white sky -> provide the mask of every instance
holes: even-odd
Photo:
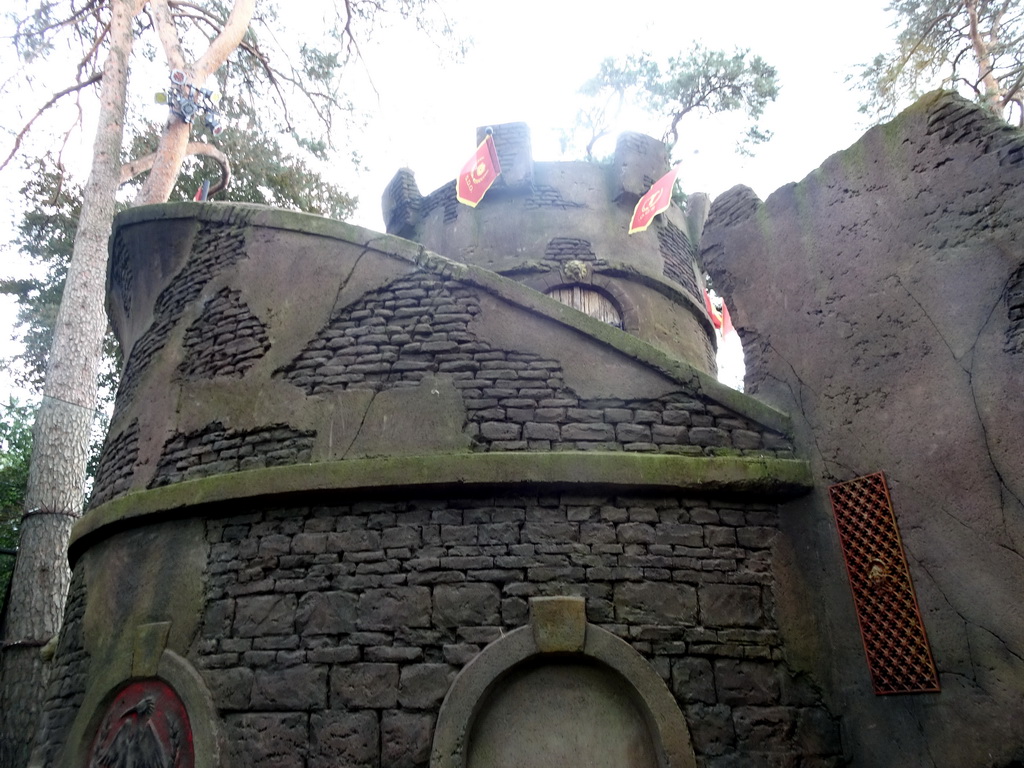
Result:
[[[474,149],[476,126],[522,120],[531,126],[535,160],[560,160],[559,133],[571,124],[576,112],[575,94],[580,85],[595,74],[602,59],[646,51],[661,59],[687,51],[695,40],[712,49],[748,48],[777,68],[781,91],[777,101],[768,107],[762,122],[775,136],[749,159],[733,152],[739,126],[729,118],[684,122],[675,157],[681,160],[680,184],[687,193],[705,191],[713,197],[741,182],[764,198],[783,184],[800,180],[832,154],[854,143],[868,126],[857,110],[858,96],[843,79],[891,45],[890,19],[884,12],[885,0],[863,0],[859,3],[832,3],[819,0],[735,0],[727,5],[677,0],[651,0],[635,4],[582,0],[519,0],[515,3],[487,3],[476,0],[442,0],[441,6],[472,45],[461,62],[452,63],[441,48],[409,29],[390,30],[362,46],[366,72],[353,74],[350,82],[358,104],[369,113],[366,133],[351,139],[368,169],[356,175],[343,160],[335,166],[336,181],[361,198],[353,222],[376,230],[384,229],[379,205],[382,191],[399,167],[410,166],[424,195],[452,179]],[[11,354],[8,340],[14,316],[10,306],[0,306],[0,357]],[[17,177],[7,171],[0,175],[0,191],[6,200],[16,199]],[[660,134],[661,125],[634,120],[618,127]],[[9,205],[0,224],[0,238],[13,227],[15,207]],[[20,270],[15,252],[5,250],[4,274]],[[0,397],[4,402],[13,388],[6,371],[0,371]],[[15,118],[10,112],[0,117],[0,125],[12,130]],[[598,153],[612,151],[614,137]],[[81,143],[86,155],[92,136]]]
[[[711,49],[748,48],[777,68],[781,91],[777,101],[767,108],[763,124],[776,134],[753,158],[738,157],[732,144],[739,135],[734,119],[683,122],[676,158],[682,160],[680,183],[686,192],[704,191],[714,196],[742,182],[764,197],[787,182],[800,180],[831,154],[852,144],[866,129],[854,94],[844,78],[888,46],[892,35],[883,2],[831,3],[818,0],[736,0],[726,5],[668,0],[629,4],[573,0],[522,0],[512,5],[460,0],[444,4],[463,30],[472,35],[475,43],[461,64],[442,66],[428,44],[411,36],[388,47],[365,50],[368,69],[380,96],[373,133],[380,141],[365,144],[364,157],[371,170],[359,183],[362,201],[355,222],[381,229],[379,199],[384,187],[401,165],[412,168],[424,195],[451,179],[474,149],[476,126],[521,120],[531,125],[535,160],[559,160],[558,134],[576,115],[575,90],[596,73],[602,59],[646,51],[663,58],[689,49],[695,39]],[[630,122],[620,128],[660,134],[663,126]],[[615,137],[603,151],[610,154]]]

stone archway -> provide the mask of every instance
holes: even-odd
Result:
[[[593,766],[629,766],[633,768],[694,768],[695,760],[687,725],[671,693],[644,658],[625,642],[597,626],[586,623],[583,597],[532,598],[529,624],[488,645],[456,678],[440,710],[431,757],[431,768],[545,768],[569,763]]]

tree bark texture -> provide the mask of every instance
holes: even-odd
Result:
[[[110,4],[109,51],[104,65],[100,96],[100,110],[91,173],[85,189],[79,223],[49,358],[43,398],[33,429],[33,451],[21,534],[0,654],[0,768],[23,768],[28,762],[46,683],[47,667],[38,652],[59,630],[70,581],[66,551],[72,524],[81,513],[90,429],[96,405],[96,384],[106,323],[104,304],[108,241],[120,178],[128,72],[133,40],[132,19],[141,11],[147,0],[107,0]],[[186,64],[167,0],[148,1],[170,69],[183,69],[194,83],[202,83],[241,42],[251,19],[256,0],[236,0],[219,34],[192,67]],[[172,113],[153,161],[152,170],[135,203],[156,203],[167,201],[188,149],[190,127]]]
[[[248,28],[255,6],[255,0],[235,0],[228,18],[217,36],[199,59],[190,66],[185,62],[177,33],[167,6],[167,0],[151,0],[153,15],[165,56],[171,68],[183,70],[191,82],[200,85],[213,73],[240,44]],[[136,205],[164,202],[168,199],[178,176],[182,162],[188,153],[191,126],[183,122],[181,118],[171,113],[165,126],[147,178],[134,201]]]
[[[107,245],[120,173],[128,66],[133,41],[132,19],[141,9],[141,0],[110,0],[111,18],[108,55],[104,64],[92,168],[84,193],[81,213],[48,363],[43,399],[33,429],[33,447],[18,556],[14,571],[0,663],[0,766],[19,768],[27,763],[46,684],[46,666],[39,657],[40,648],[58,632],[70,578],[66,550],[72,522],[81,514],[89,435],[96,404],[96,384],[106,323],[104,305]]]
[[[996,42],[999,21],[997,16],[992,22],[992,26],[987,41],[985,35],[981,30],[977,4],[977,0],[965,0],[965,8],[968,14],[969,22],[969,36],[978,66],[979,82],[984,84],[984,105],[1001,117],[1005,106],[1003,99],[1003,90],[993,72],[991,56],[991,46]]]

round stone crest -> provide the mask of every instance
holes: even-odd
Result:
[[[89,753],[88,768],[194,768],[194,750],[191,726],[185,706],[175,691],[163,681],[153,679],[131,682],[121,689],[106,710]]]

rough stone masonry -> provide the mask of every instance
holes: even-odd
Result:
[[[75,528],[70,554],[74,577],[34,763],[62,767],[112,761],[144,723],[171,765],[211,766],[488,766],[564,763],[567,755],[588,765],[867,767],[947,764],[1008,767],[1023,759],[1019,523],[1021,510],[1020,306],[1021,136],[952,96],[935,94],[763,204],[742,188],[715,200],[708,220],[673,207],[646,232],[629,238],[620,222],[668,162],[664,145],[646,137],[625,135],[610,164],[534,163],[525,125],[494,127],[505,175],[475,210],[456,204],[452,184],[421,196],[411,171],[400,171],[384,195],[387,235],[316,217],[251,206],[177,203],[120,215],[112,242],[108,310],[127,359],[89,511]],[[941,693],[875,697],[870,685],[825,491],[830,483],[885,470],[942,685]],[[700,293],[705,267],[726,296],[745,345],[750,396],[714,380],[714,332]]]

